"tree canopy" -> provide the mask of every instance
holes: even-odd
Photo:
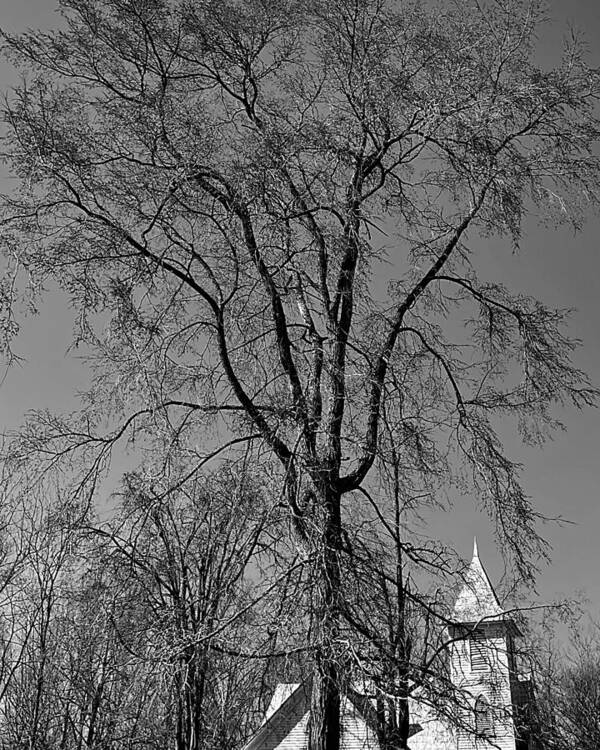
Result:
[[[480,249],[492,236],[519,247],[525,217],[578,224],[597,200],[598,73],[587,66],[577,42],[566,47],[560,66],[550,71],[535,66],[536,33],[545,11],[539,0],[425,4],[391,0],[197,0],[62,0],[63,23],[57,30],[4,36],[5,51],[26,76],[5,101],[2,153],[20,186],[0,202],[5,272],[0,288],[3,340],[7,353],[18,328],[14,309],[20,299],[36,300],[51,281],[66,292],[78,316],[73,340],[89,354],[95,378],[78,415],[36,414],[6,449],[11,466],[72,467],[72,501],[89,502],[115,448],[134,441],[141,465],[126,486],[160,504],[212,462],[250,452],[273,496],[273,516],[289,542],[273,556],[285,569],[303,560],[312,673],[311,750],[338,750],[340,686],[350,671],[347,632],[368,643],[406,691],[413,657],[404,621],[407,601],[425,600],[406,580],[405,566],[452,572],[439,549],[410,534],[410,521],[421,505],[462,491],[472,493],[488,512],[500,541],[519,576],[532,576],[532,557],[543,549],[530,502],[520,483],[518,466],[504,450],[497,426],[512,419],[526,441],[539,441],[556,425],[555,406],[593,404],[597,394],[572,360],[574,344],[565,331],[565,314],[481,276]],[[364,600],[374,579],[392,614],[385,639]]]

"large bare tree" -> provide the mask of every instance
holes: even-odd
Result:
[[[338,750],[344,633],[358,624],[347,597],[346,572],[360,547],[361,517],[378,518],[385,536],[399,503],[386,504],[375,491],[378,476],[393,465],[403,510],[459,481],[478,494],[519,572],[530,574],[529,557],[538,547],[534,513],[520,485],[517,467],[503,451],[493,420],[513,416],[526,439],[537,439],[553,425],[552,405],[591,403],[595,394],[571,360],[573,345],[565,334],[563,313],[478,276],[478,251],[491,235],[518,246],[523,219],[529,214],[578,224],[583,210],[596,202],[598,74],[587,67],[576,44],[566,49],[558,69],[544,71],[534,65],[536,30],[545,10],[538,0],[442,2],[434,6],[397,0],[277,0],[170,2],[166,0],[62,0],[63,22],[59,30],[4,37],[6,51],[27,76],[4,104],[4,154],[21,186],[2,200],[2,241],[6,262],[2,291],[6,345],[15,331],[14,306],[21,291],[35,295],[52,280],[68,293],[79,318],[75,338],[93,357],[95,380],[83,412],[76,420],[38,414],[19,439],[17,456],[38,454],[51,463],[82,450],[90,467],[81,484],[88,494],[117,441],[131,439],[150,456],[156,440],[169,443],[197,466],[247,441],[277,476],[293,539],[311,569],[312,750]],[[413,551],[409,539],[390,534],[405,556]]]

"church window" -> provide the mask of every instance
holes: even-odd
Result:
[[[493,736],[493,723],[490,705],[486,697],[484,696],[479,696],[475,703],[475,723],[476,733],[478,737],[489,737]]]
[[[471,668],[471,672],[483,672],[490,670],[490,659],[489,646],[484,632],[480,630],[475,630],[469,639]]]

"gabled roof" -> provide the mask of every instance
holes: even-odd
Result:
[[[455,623],[477,623],[481,621],[491,621],[504,619],[504,612],[493,589],[487,574],[479,558],[476,538],[475,540],[472,560],[464,576],[464,583],[454,606],[452,618]]]
[[[251,739],[245,746],[243,750],[270,750],[278,746],[296,727],[302,737],[305,731],[303,719],[306,714],[309,704],[309,692],[304,684],[282,684],[278,685],[262,725]]]
[[[300,687],[300,683],[278,683],[264,717],[263,724],[267,722],[271,717],[292,695]]]

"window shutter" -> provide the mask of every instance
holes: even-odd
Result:
[[[470,647],[471,672],[482,672],[487,671],[491,668],[490,659],[489,645],[486,640],[485,633],[481,630],[475,630],[469,639]]]

